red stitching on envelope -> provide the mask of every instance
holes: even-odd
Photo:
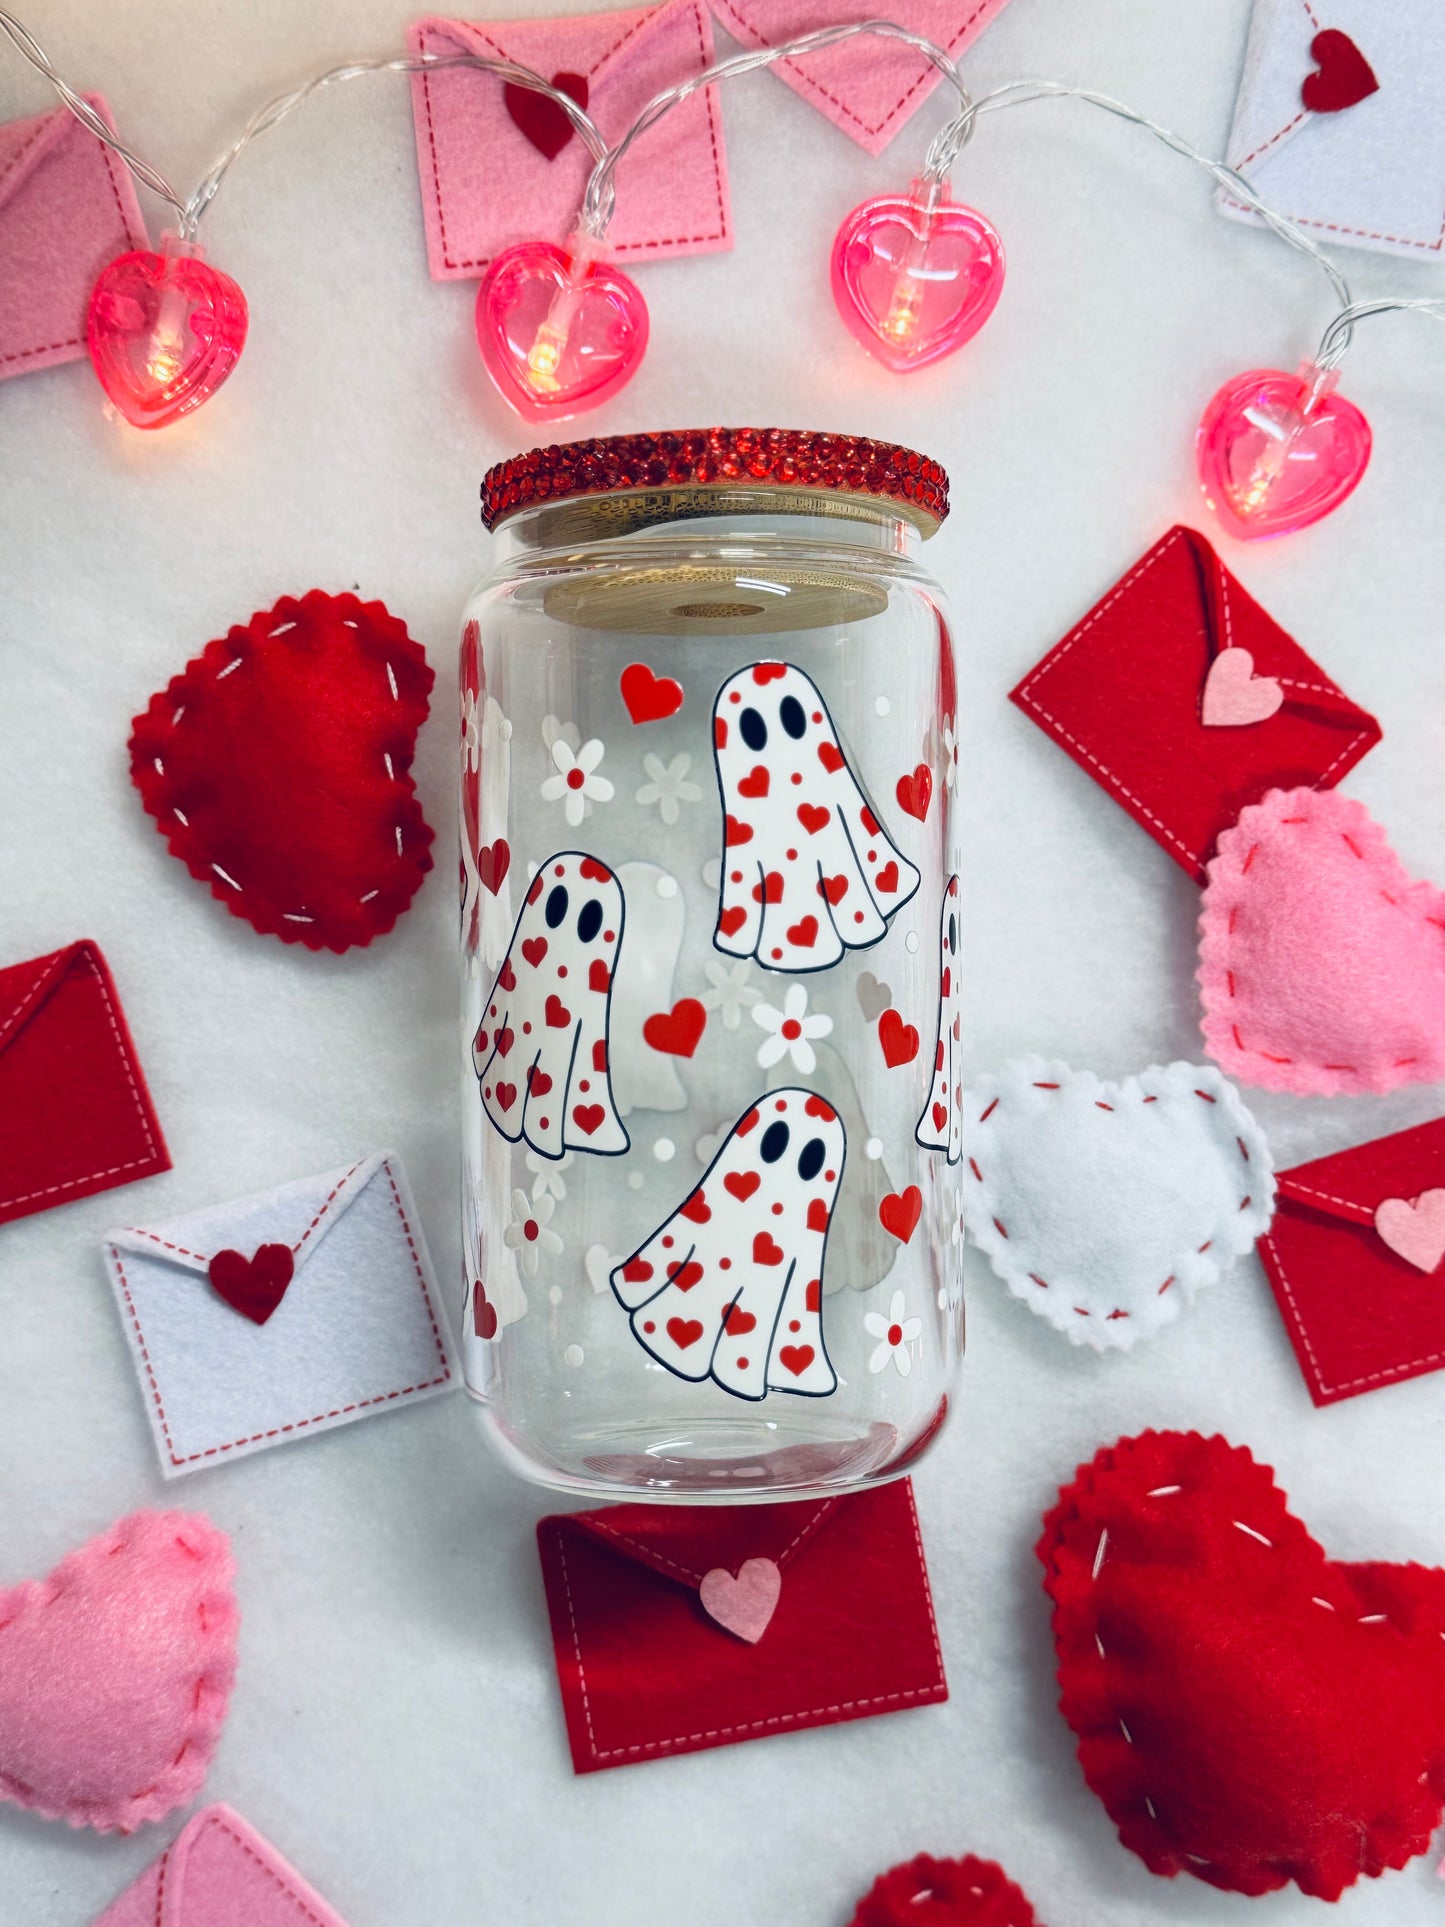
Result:
[[[1443,215],[1440,233],[1435,240],[1429,241],[1372,230],[1368,230],[1294,213],[1285,217],[1296,225],[1315,227],[1327,232],[1353,235],[1359,238],[1375,240],[1437,252],[1445,248],[1445,215]],[[1249,215],[1254,215],[1255,209],[1226,195],[1221,195],[1221,203]]]
[[[1313,1379],[1321,1393],[1328,1396],[1356,1391],[1367,1386],[1390,1382],[1445,1363],[1445,1352],[1435,1353],[1333,1385],[1325,1382],[1306,1326],[1276,1244],[1271,1234],[1265,1234],[1262,1241],[1268,1249],[1288,1304],[1290,1319],[1305,1347]]]

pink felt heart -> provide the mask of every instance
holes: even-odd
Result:
[[[1413,1267],[1428,1274],[1436,1270],[1445,1256],[1445,1189],[1430,1189],[1413,1200],[1390,1198],[1381,1202],[1375,1213],[1376,1230],[1384,1243]]]
[[[1364,806],[1333,791],[1272,791],[1221,836],[1202,899],[1199,979],[1204,1005],[1203,1029],[1211,1054],[1229,1074],[1253,1084],[1303,1095],[1377,1092],[1445,1077],[1445,897],[1430,884],[1412,881]]]
[[[235,1671],[238,1613],[232,1588],[234,1565],[228,1539],[201,1514],[141,1512],[123,1519],[66,1557],[48,1578],[0,1592],[0,1797],[49,1818],[114,1833],[159,1820],[195,1795],[205,1778],[223,1726]]]
[[[1277,712],[1284,700],[1282,685],[1274,678],[1255,675],[1252,653],[1241,647],[1226,647],[1214,659],[1206,680],[1202,697],[1202,723],[1209,727],[1244,726],[1266,720]]]
[[[774,1561],[764,1558],[754,1558],[744,1562],[735,1576],[724,1568],[715,1568],[704,1574],[698,1593],[704,1609],[716,1622],[749,1644],[757,1644],[774,1615],[781,1589],[781,1573]]]

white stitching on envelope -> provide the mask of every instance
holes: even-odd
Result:
[[[1426,1368],[1445,1364],[1445,1352],[1439,1352],[1396,1365],[1392,1367],[1333,1385],[1325,1382],[1309,1334],[1278,1249],[1271,1235],[1266,1234],[1262,1241],[1269,1252],[1288,1303],[1290,1318],[1305,1347],[1314,1381],[1324,1395],[1353,1392],[1369,1385],[1391,1382]]]

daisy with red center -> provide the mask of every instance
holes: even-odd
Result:
[[[869,1359],[869,1370],[875,1374],[885,1370],[891,1359],[900,1375],[908,1377],[912,1366],[912,1356],[909,1348],[922,1334],[922,1320],[917,1317],[905,1318],[905,1298],[902,1290],[895,1290],[892,1294],[887,1318],[877,1312],[868,1312],[864,1318],[864,1330],[879,1341]]]

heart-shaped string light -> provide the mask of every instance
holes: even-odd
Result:
[[[247,300],[236,282],[206,262],[197,247],[185,247],[173,233],[165,235],[160,253],[138,250],[120,256],[104,267],[91,292],[86,325],[87,346],[97,377],[110,400],[130,424],[147,429],[161,427],[202,405],[228,378],[244,346],[248,324]]]
[[[479,287],[475,316],[477,337],[486,371],[504,399],[518,412],[535,420],[562,420],[604,403],[630,380],[645,351],[650,326],[646,302],[633,280],[608,261],[605,244],[580,231],[563,248],[537,239],[504,250],[491,263]]]
[[[1196,451],[1200,480],[1207,503],[1230,532],[1247,540],[1301,529],[1335,510],[1358,485],[1369,462],[1372,437],[1366,418],[1354,404],[1333,392],[1338,375],[1306,361],[1295,374],[1277,370],[1254,370],[1228,380],[1209,402],[1197,432]]]

